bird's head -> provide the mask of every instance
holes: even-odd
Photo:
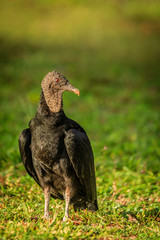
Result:
[[[66,78],[61,74],[55,71],[51,72],[50,72],[46,75],[41,84],[42,90],[45,92],[53,92],[53,93],[57,92],[61,92],[61,93],[65,91],[69,91],[74,93],[78,95],[78,97],[80,93],[78,89],[72,86]]]

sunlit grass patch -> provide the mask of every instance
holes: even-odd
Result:
[[[158,223],[159,225],[160,216],[159,207],[160,197],[155,189],[149,194],[149,188],[146,192],[146,185],[153,185],[150,181],[151,177],[150,174],[145,176],[145,181],[143,175],[134,178],[135,173],[125,170],[124,172],[112,171],[101,176],[97,170],[98,178],[97,177],[99,210],[94,214],[85,210],[75,213],[72,206],[70,210],[70,217],[69,221],[65,223],[62,221],[63,217],[65,204],[61,201],[52,199],[50,202],[50,220],[48,221],[43,219],[44,198],[41,190],[28,175],[23,176],[22,173],[24,172],[22,164],[18,165],[16,171],[12,168],[4,174],[1,174],[1,200],[3,199],[1,206],[1,235],[5,238],[21,238],[26,239],[31,237],[33,239],[37,236],[50,239],[67,238],[79,238],[83,239],[88,238],[93,239],[98,236],[101,237],[110,237],[114,239],[119,237],[134,238],[141,236],[144,238],[151,237],[158,237],[159,232]],[[138,186],[138,189],[141,189],[140,193],[134,188],[133,184]],[[132,176],[129,180],[128,178],[129,172]],[[126,178],[126,182],[122,183],[124,178]],[[157,176],[155,183],[159,181]]]

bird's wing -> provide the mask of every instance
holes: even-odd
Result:
[[[39,181],[33,165],[31,149],[30,150],[31,138],[31,134],[29,128],[24,130],[23,130],[20,135],[19,138],[19,148],[21,156],[21,158],[26,169],[29,175],[34,178],[36,182],[40,185],[40,183]]]
[[[64,139],[66,150],[71,162],[76,173],[76,174],[80,180],[84,189],[88,203],[90,203],[95,206],[94,207],[98,209],[97,204],[96,185],[95,174],[94,163],[94,159],[92,150],[89,139],[88,138],[85,132],[80,131],[75,129],[71,129],[67,131],[66,130]]]

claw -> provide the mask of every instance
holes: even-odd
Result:
[[[63,218],[63,222],[67,222],[67,221],[69,218],[69,216],[64,216]]]
[[[49,220],[49,214],[44,214],[43,218],[47,220]]]

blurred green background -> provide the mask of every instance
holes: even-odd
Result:
[[[97,172],[99,176],[110,169],[122,169],[126,168],[143,173],[150,171],[157,173],[160,166],[160,147],[159,143],[160,131],[160,95],[159,91],[160,85],[160,1],[142,0],[131,1],[127,0],[116,1],[94,0],[72,0],[68,1],[60,0],[31,0],[25,1],[19,0],[1,1],[0,1],[0,113],[0,167],[3,168],[20,162],[18,147],[18,137],[21,131],[28,126],[28,122],[35,115],[39,99],[41,79],[50,71],[56,70],[64,74],[75,87],[79,88],[81,94],[79,98],[71,93],[64,93],[64,109],[67,115],[81,124],[89,134],[94,151]]]

